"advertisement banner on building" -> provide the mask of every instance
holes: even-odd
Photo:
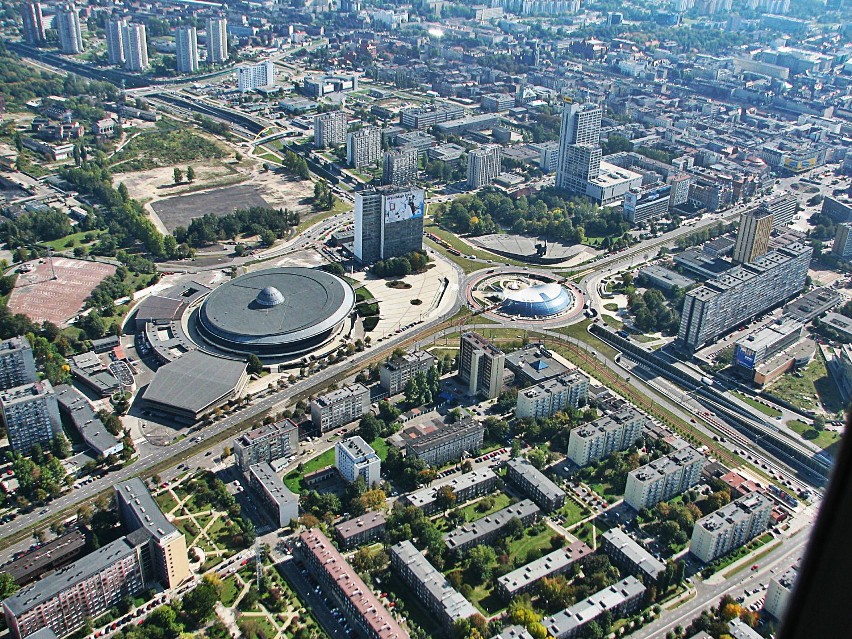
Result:
[[[753,370],[755,365],[755,352],[737,345],[735,352],[735,360],[736,364],[748,369]]]
[[[425,208],[425,192],[421,189],[412,189],[409,190],[385,196],[384,201],[384,206],[385,224],[392,223],[418,217],[423,217]]]

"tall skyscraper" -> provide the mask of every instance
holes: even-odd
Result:
[[[110,64],[120,65],[125,63],[124,31],[128,25],[125,18],[116,19],[108,21],[106,27],[106,37],[108,60]]]
[[[599,176],[602,151],[599,143],[602,112],[600,106],[590,103],[582,105],[570,103],[563,108],[559,153],[556,178],[556,186],[567,190],[572,193],[585,194],[588,181]]]
[[[770,235],[773,227],[773,216],[771,212],[759,208],[742,213],[735,245],[733,251],[732,258],[735,263],[748,263],[767,253]]]
[[[146,28],[144,24],[130,24],[124,30],[123,37],[125,56],[125,66],[127,70],[137,72],[144,71],[149,65],[147,45]]]
[[[468,155],[467,176],[467,184],[470,189],[477,188],[490,184],[493,179],[499,175],[501,167],[501,147],[498,145],[486,145],[470,151]]]
[[[35,382],[38,378],[32,348],[26,337],[21,336],[11,338],[0,342],[0,389],[7,389]]]
[[[206,27],[207,33],[207,63],[220,63],[225,61],[228,57],[227,19],[221,17],[212,17],[207,19]]]
[[[14,451],[20,454],[29,454],[33,446],[38,445],[48,447],[57,435],[62,432],[61,421],[56,396],[50,383],[46,380],[8,389],[0,393],[0,412],[7,430],[9,441]]]
[[[406,186],[415,182],[417,178],[418,162],[418,153],[416,147],[405,147],[400,149],[388,152],[384,155],[382,181],[384,185]]]
[[[238,70],[238,88],[240,92],[246,92],[274,85],[275,71],[274,65],[272,61],[265,61],[257,64],[240,67]]]
[[[498,348],[477,333],[473,332],[463,333],[460,339],[459,362],[459,368],[458,375],[462,382],[468,384],[468,395],[481,395],[486,398],[496,398],[502,390],[504,376],[505,354]]]
[[[347,146],[347,162],[349,166],[357,168],[375,163],[381,155],[381,131],[376,127],[372,126],[368,126],[348,134],[346,142]]]
[[[848,223],[839,223],[836,228],[836,233],[832,249],[833,254],[843,259],[847,259],[852,257],[852,224]]]
[[[176,43],[177,67],[178,72],[183,73],[194,73],[198,71],[198,57],[197,34],[196,27],[181,27],[177,29],[175,37]]]
[[[45,42],[45,30],[40,2],[28,1],[22,6],[21,11],[23,22],[23,31],[24,41],[28,44],[35,46],[42,46]]]
[[[65,4],[58,8],[55,17],[55,26],[58,32],[60,44],[60,51],[65,54],[77,54],[83,52],[83,42],[78,13],[76,7],[72,4]]]
[[[401,189],[393,187],[382,187],[378,189],[356,192],[355,197],[354,253],[357,259],[363,263],[370,263],[406,254],[422,248],[425,191],[415,188]]]
[[[333,111],[321,114],[314,117],[314,144],[315,148],[326,148],[340,145],[346,141],[347,123],[347,118],[344,112],[340,111]]]

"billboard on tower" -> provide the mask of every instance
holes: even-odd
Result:
[[[388,195],[384,197],[384,218],[385,224],[393,223],[413,218],[424,216],[425,206],[425,193],[423,189],[410,189],[404,191]]]

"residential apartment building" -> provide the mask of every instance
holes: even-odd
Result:
[[[358,168],[375,164],[381,156],[382,152],[381,130],[373,126],[366,126],[355,131],[348,133],[346,140],[347,163],[350,167]]]
[[[370,405],[370,391],[362,385],[355,383],[330,392],[317,398],[310,403],[311,418],[313,425],[323,433],[359,419],[369,411]]]
[[[456,506],[479,497],[492,493],[497,485],[497,476],[489,467],[468,472],[453,478],[437,482],[401,497],[401,501],[406,504],[420,509],[427,515],[431,515],[439,511],[439,505],[437,499],[438,492],[445,487],[451,490],[456,499]]]
[[[255,64],[238,67],[238,90],[242,93],[253,91],[261,88],[272,87],[275,83],[275,67],[272,61],[268,60]]]
[[[115,485],[115,493],[117,508],[122,523],[131,533],[129,537],[136,531],[143,530],[148,539],[151,573],[167,589],[175,588],[191,576],[185,537],[164,515],[142,481],[138,477]]]
[[[703,562],[710,562],[742,546],[766,530],[771,515],[772,503],[769,499],[760,493],[752,492],[730,503],[716,511],[700,519],[695,523],[690,544],[690,552]]]
[[[31,383],[36,382],[38,378],[32,349],[27,337],[19,336],[0,341],[0,389],[6,389]]]
[[[382,185],[407,186],[415,183],[417,179],[418,167],[418,150],[413,147],[405,147],[385,153],[383,161]]]
[[[515,415],[519,418],[532,417],[537,419],[551,416],[560,411],[571,409],[576,409],[586,403],[588,395],[589,379],[586,375],[578,371],[573,371],[529,387],[518,392]]]
[[[0,411],[11,447],[16,453],[28,455],[33,446],[38,445],[48,449],[55,437],[62,433],[61,420],[54,391],[49,381],[45,380],[4,390],[0,394]]]
[[[78,12],[74,4],[70,3],[59,6],[56,11],[54,24],[58,33],[61,53],[66,54],[78,54],[82,52],[84,47]]]
[[[350,483],[356,481],[359,477],[363,479],[368,488],[381,481],[381,463],[379,457],[371,446],[359,436],[355,436],[337,442],[335,448],[335,466],[344,480]]]
[[[768,585],[763,609],[778,620],[782,620],[787,609],[792,591],[796,580],[798,569],[797,567],[791,567],[779,576],[775,576],[771,577]]]
[[[701,477],[701,472],[707,462],[706,458],[692,447],[686,446],[628,473],[624,499],[627,504],[637,511],[643,508],[651,508],[660,502],[667,501],[679,495],[699,482]]]
[[[446,634],[451,635],[455,622],[478,614],[477,610],[467,599],[454,589],[446,577],[432,565],[424,555],[407,539],[391,547],[390,551],[391,567],[400,578],[414,593],[418,602],[438,621]]]
[[[473,189],[488,185],[501,173],[501,147],[498,145],[486,145],[479,148],[472,150],[468,153],[467,176],[467,184],[468,188]]]
[[[769,240],[773,225],[773,217],[771,213],[761,208],[756,208],[741,215],[735,244],[732,255],[733,262],[741,264],[749,263],[768,252]]]
[[[372,639],[408,639],[409,635],[400,625],[332,544],[319,529],[307,529],[300,533],[296,552],[317,580],[323,592],[334,600],[353,627],[357,635]]]
[[[782,248],[772,251],[750,263],[734,267],[686,294],[681,315],[678,341],[685,349],[694,351],[751,318],[783,302],[803,290],[813,250],[810,246],[794,243]]]
[[[515,95],[508,93],[494,93],[492,94],[483,95],[481,99],[481,107],[484,112],[491,112],[495,113],[509,110],[515,106]]]
[[[587,625],[606,611],[610,612],[613,618],[626,616],[642,608],[646,597],[646,587],[634,577],[630,576],[594,594],[582,601],[552,616],[543,619],[542,623],[547,631],[549,636],[555,639],[574,639],[579,636]]]
[[[572,430],[570,434],[567,455],[570,460],[581,467],[601,460],[618,451],[622,451],[630,447],[642,433],[642,429],[646,422],[646,418],[639,412],[631,408],[625,408],[619,411],[600,418],[591,423]]]
[[[243,472],[247,472],[249,467],[262,462],[271,463],[276,460],[296,454],[298,450],[298,425],[290,419],[285,419],[275,423],[261,426],[245,433],[237,438],[234,442],[233,450],[239,466]]]
[[[354,203],[354,252],[357,259],[366,264],[422,250],[423,244],[423,230],[425,207],[425,191],[417,188],[404,188],[387,186],[365,191],[356,191]]]
[[[480,395],[486,398],[496,398],[502,390],[503,383],[505,360],[505,354],[498,348],[477,333],[473,332],[468,332],[461,335],[460,341],[459,364],[458,376],[463,383],[467,384],[469,395]]]
[[[105,30],[107,49],[107,59],[110,64],[119,65],[123,65],[125,61],[124,31],[127,26],[127,22],[125,18],[114,19],[107,21]]]
[[[506,477],[508,481],[516,486],[525,494],[544,510],[549,511],[557,510],[564,505],[566,496],[565,492],[526,459],[518,457],[508,461]]]
[[[209,17],[206,22],[207,48],[207,63],[220,64],[228,59],[228,47],[227,20],[223,17]],[[267,83],[272,85],[272,82]]]
[[[461,553],[477,545],[488,544],[501,535],[503,530],[510,520],[517,518],[527,527],[538,518],[541,512],[540,508],[531,500],[525,499],[480,519],[463,525],[443,535],[444,542],[449,552]]]
[[[191,26],[186,26],[177,28],[175,35],[176,54],[177,64],[177,71],[180,73],[197,73],[199,64],[197,37],[197,31],[195,27]]]
[[[148,54],[146,28],[144,24],[135,23],[127,25],[124,29],[122,38],[124,49],[125,67],[128,71],[135,72],[141,72],[145,70],[149,67],[149,59]]]
[[[832,248],[832,253],[842,259],[847,259],[852,258],[852,223],[844,222],[836,225],[836,232]]]
[[[349,549],[379,540],[385,536],[386,520],[384,513],[377,511],[368,511],[362,515],[335,525],[336,535],[343,548]]]
[[[250,467],[247,476],[250,486],[258,497],[263,507],[262,511],[270,518],[277,528],[281,528],[289,526],[291,522],[297,520],[299,516],[299,496],[291,491],[277,474],[269,463],[261,462]]]
[[[347,117],[343,111],[332,111],[324,113],[315,116],[313,128],[314,132],[314,147],[320,149],[338,146],[346,142],[348,123]]]
[[[599,105],[566,103],[563,108],[558,161],[555,186],[571,193],[585,195],[589,182],[599,176],[602,153],[600,145],[600,134],[602,111]]]
[[[473,453],[481,449],[484,437],[484,425],[468,416],[461,419],[451,424],[442,424],[433,429],[415,432],[411,429],[406,429],[401,436],[406,446],[406,455],[413,455],[422,460],[430,467],[437,467],[445,465],[451,461],[461,459],[464,455]]]
[[[46,41],[44,21],[42,11],[41,3],[28,0],[21,8],[21,12],[23,23],[23,36],[26,43],[33,46],[40,46],[44,45]]]
[[[666,565],[642,546],[620,528],[612,528],[601,536],[602,551],[610,558],[612,564],[634,576],[641,578],[644,584],[649,585],[656,582],[659,577],[665,572]]]
[[[760,204],[760,208],[772,215],[773,220],[772,229],[781,229],[792,223],[797,210],[797,198],[792,194],[783,191],[774,195],[769,199]]]
[[[551,578],[567,572],[576,564],[595,552],[581,540],[575,540],[567,546],[557,549],[498,578],[496,590],[504,600],[510,601],[517,596],[530,591],[544,578]]]
[[[403,392],[409,381],[414,378],[417,373],[425,373],[437,364],[435,357],[426,351],[416,351],[391,358],[379,367],[380,386],[387,391],[390,396]]]

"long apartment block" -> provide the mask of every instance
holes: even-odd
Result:
[[[443,535],[443,540],[449,551],[459,553],[477,545],[490,543],[500,535],[503,529],[513,518],[517,518],[526,526],[536,520],[540,514],[541,510],[532,500],[525,499],[478,520],[461,526]]]
[[[543,619],[542,623],[550,636],[556,639],[574,639],[580,635],[586,626],[606,611],[610,612],[614,618],[630,614],[641,608],[645,601],[646,587],[634,577],[630,576],[598,592],[568,608],[552,616]]]
[[[565,503],[566,493],[525,458],[513,458],[507,464],[507,480],[515,485],[544,510],[551,511],[562,507]]]
[[[428,516],[438,511],[437,497],[439,490],[448,486],[456,498],[456,503],[460,504],[473,499],[493,492],[497,484],[497,476],[490,468],[485,468],[466,473],[454,478],[435,483],[431,485],[404,496],[402,501],[421,510]]]
[[[594,552],[590,547],[580,540],[575,540],[574,542],[562,548],[556,550],[498,578],[497,583],[497,590],[505,600],[510,601],[513,597],[529,591],[544,578],[551,578],[564,573],[571,569],[577,561],[581,561]]]

